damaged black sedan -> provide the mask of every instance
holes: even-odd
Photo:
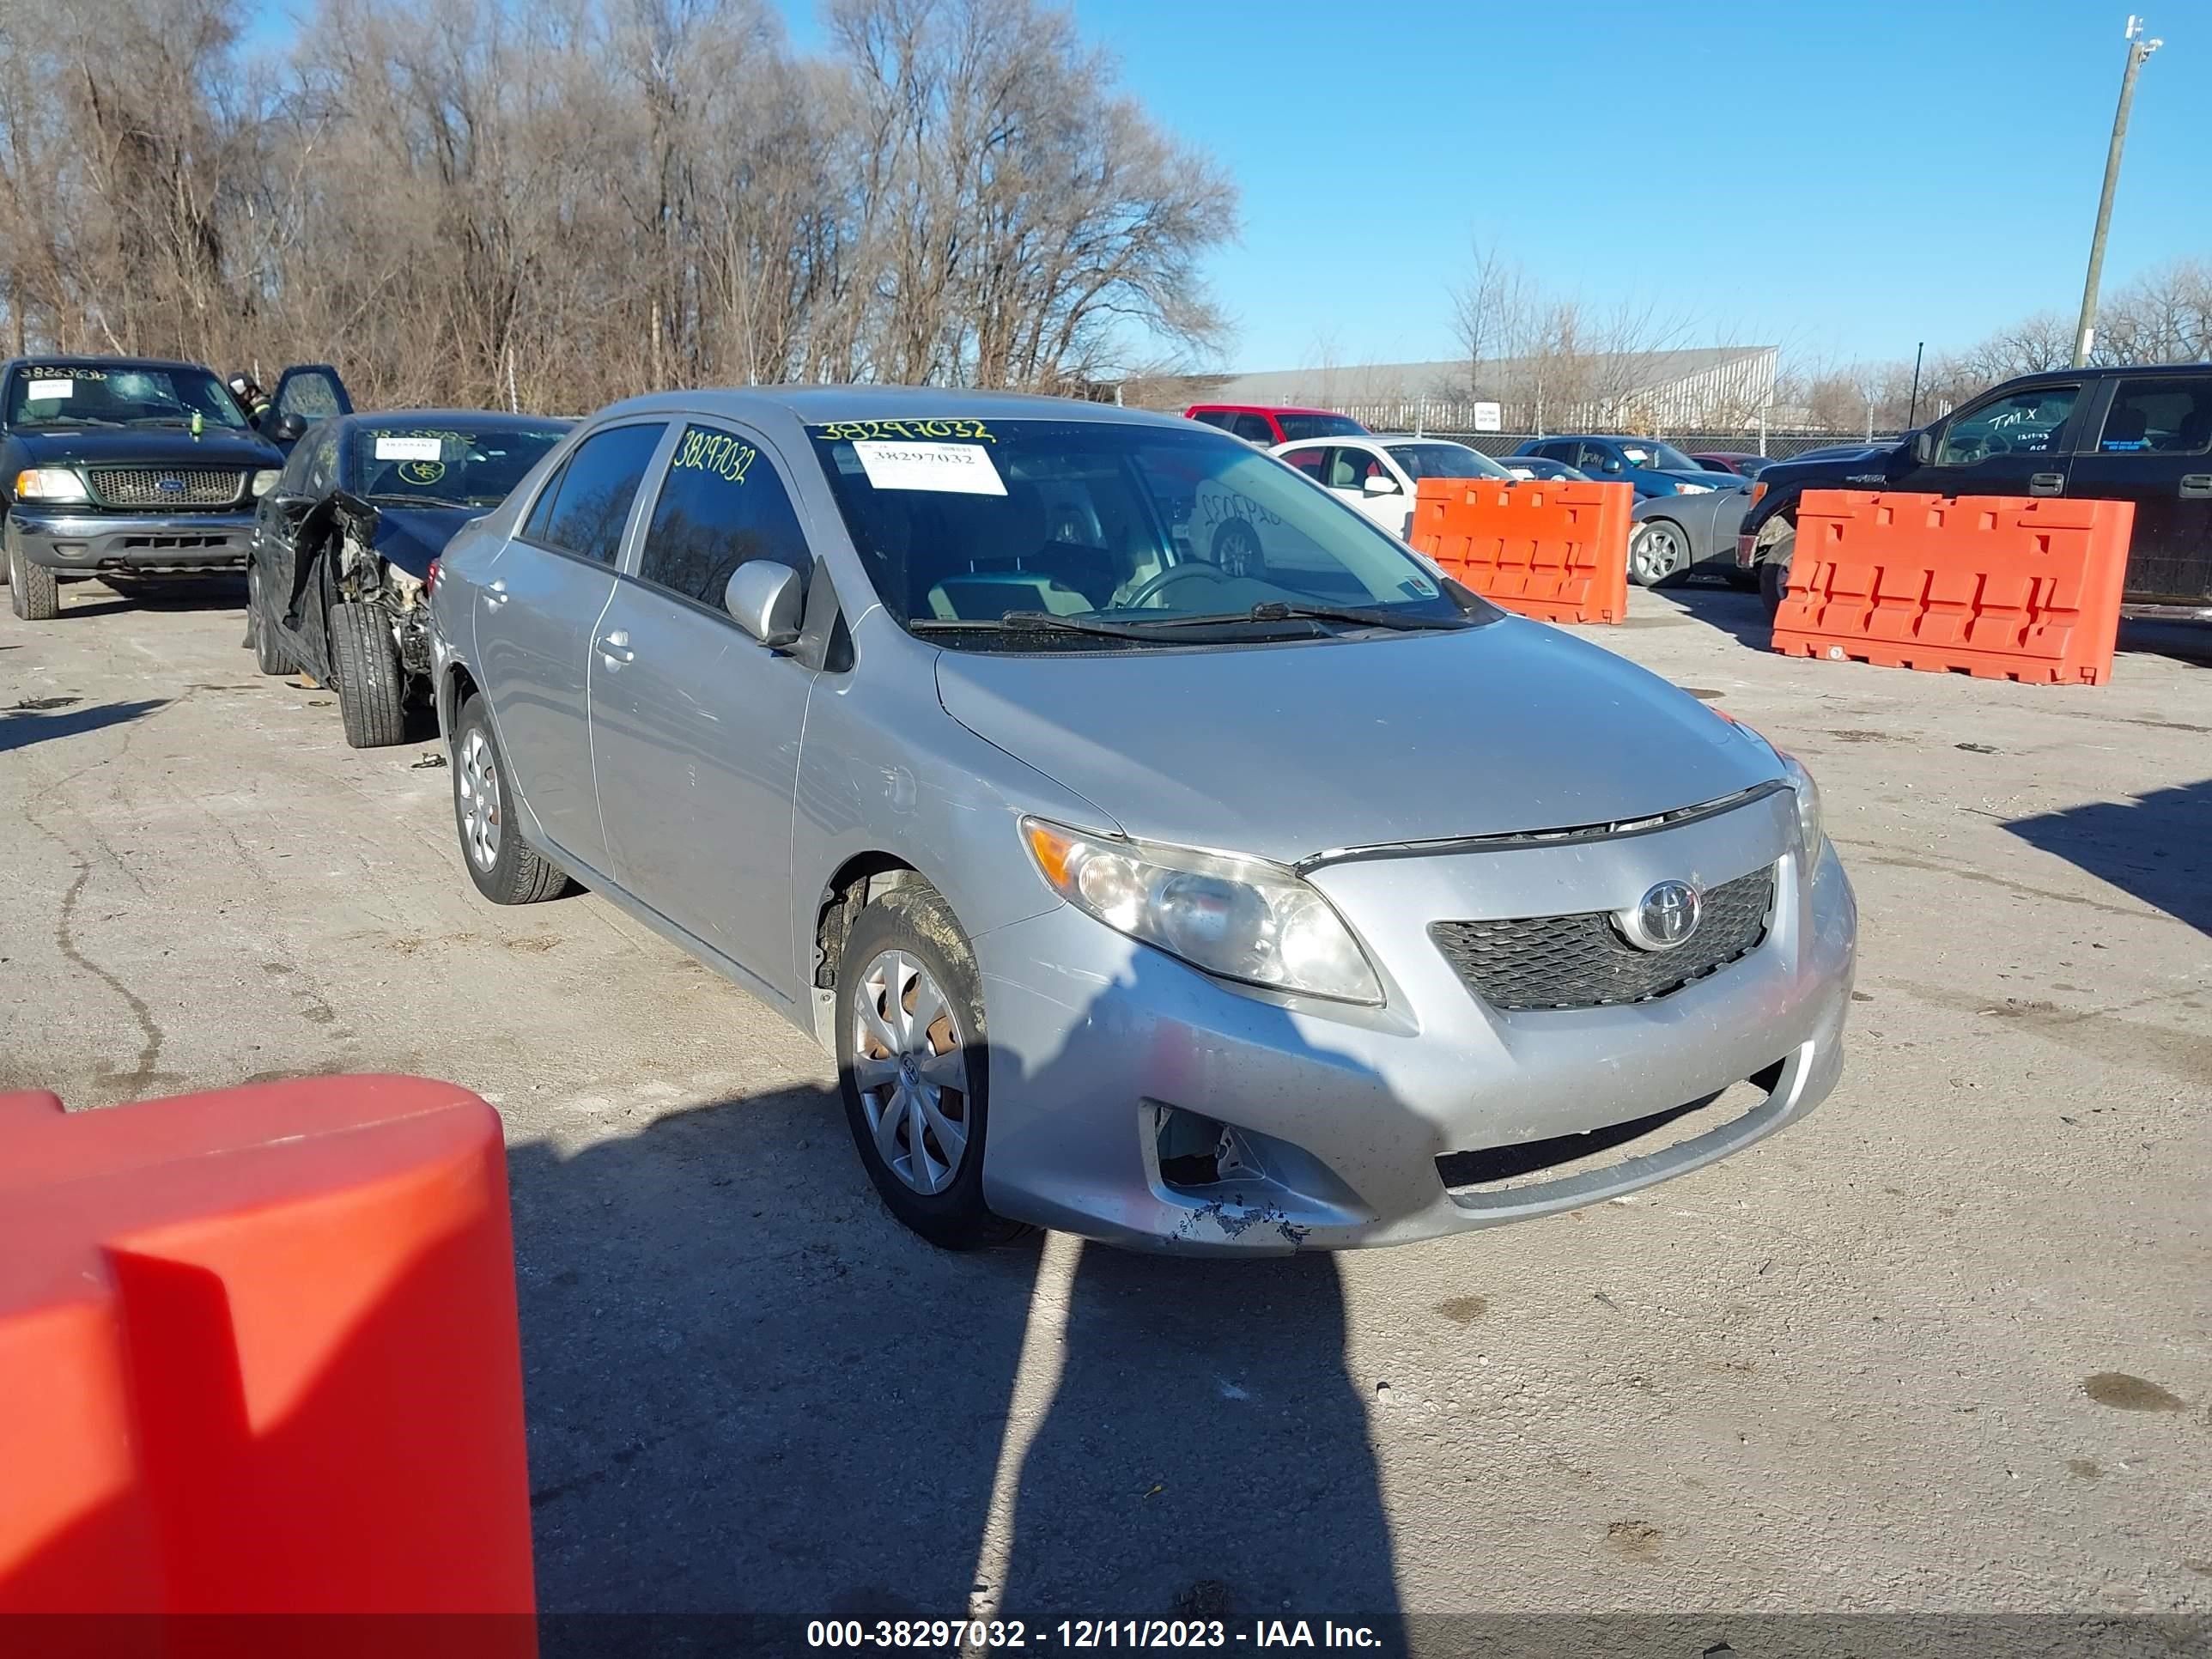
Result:
[[[565,421],[479,411],[417,410],[330,418],[307,429],[257,512],[248,566],[247,643],[264,674],[310,672],[335,691],[349,746],[366,749],[404,741],[408,708],[426,699],[430,666],[427,592],[433,562],[463,525],[496,507],[566,432]]]

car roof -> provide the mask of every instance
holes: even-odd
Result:
[[[658,392],[625,400],[596,411],[592,418],[609,416],[693,413],[746,420],[779,414],[806,426],[850,420],[1062,419],[1189,429],[1181,416],[1107,404],[1013,392],[886,386],[775,385]]]
[[[57,366],[76,365],[155,370],[185,369],[211,374],[215,372],[205,364],[180,359],[68,352],[16,356],[0,364],[0,374],[27,366]]]

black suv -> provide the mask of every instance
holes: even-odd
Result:
[[[325,366],[288,372],[259,431],[233,395],[204,366],[163,360],[54,354],[0,363],[0,510],[11,610],[18,618],[42,622],[59,615],[61,584],[101,574],[182,574],[241,570],[247,561],[256,500],[274,484],[283,460],[278,445],[295,437],[325,400],[345,408],[343,386]]]
[[[1737,564],[1757,568],[1769,616],[1778,608],[1793,551],[1798,498],[1808,489],[1878,489],[1958,495],[2065,495],[2132,501],[2136,514],[2123,598],[2131,615],[2180,615],[2212,621],[2212,364],[2048,371],[2007,382],[1894,446],[1840,459],[1777,463],[1759,474],[1739,532]]]

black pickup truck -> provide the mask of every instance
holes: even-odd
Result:
[[[1757,568],[1769,616],[1779,607],[1794,548],[1797,502],[1806,489],[1903,491],[1948,495],[2063,495],[2132,501],[2136,514],[2123,599],[2126,613],[2212,620],[2212,364],[2051,371],[2009,380],[1895,445],[1844,459],[1778,463],[1764,471],[1752,486],[1753,501],[1739,528],[1736,562],[1744,569]]]
[[[284,459],[281,450],[328,401],[334,414],[349,406],[335,372],[319,365],[287,372],[259,431],[227,387],[206,368],[178,361],[54,354],[0,363],[0,509],[10,606],[16,618],[44,622],[59,615],[61,585],[99,575],[180,575],[242,570],[247,559],[257,499],[275,483]]]

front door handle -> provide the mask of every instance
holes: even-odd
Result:
[[[2055,495],[2063,494],[2065,484],[2065,475],[2057,472],[2039,472],[2031,475],[2028,481],[2028,491],[2031,495]]]
[[[503,578],[492,581],[483,591],[486,604],[495,607],[506,604],[509,597]]]
[[[2182,498],[2190,499],[2212,498],[2212,473],[2185,474],[2179,480],[2179,493]]]
[[[596,645],[611,668],[632,662],[635,653],[629,647],[629,636],[626,630],[615,630],[596,640]]]

